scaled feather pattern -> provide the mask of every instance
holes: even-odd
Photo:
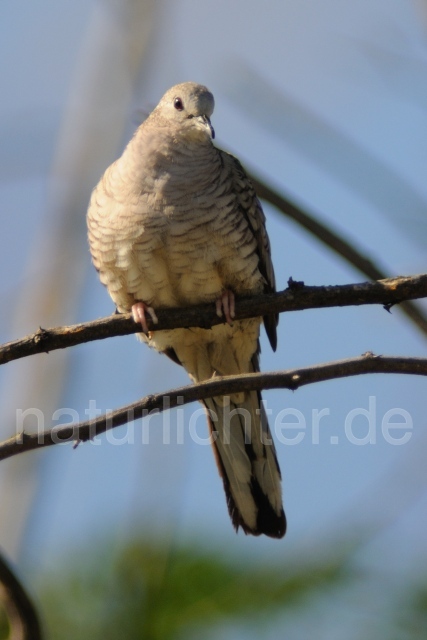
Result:
[[[259,332],[263,320],[272,348],[276,349],[277,316],[232,321],[234,297],[275,291],[275,280],[264,214],[251,183],[239,161],[213,144],[214,132],[210,119],[214,108],[214,98],[206,87],[188,81],[171,88],[136,132],[119,159],[108,168],[93,192],[87,216],[89,242],[93,262],[119,312],[134,312],[134,318],[144,324],[147,313],[155,320],[155,309],[213,302],[227,321],[208,330],[199,328],[141,332],[141,339],[183,366],[195,383],[215,377],[259,371]],[[259,392],[242,392],[204,400],[217,465],[223,481],[229,513],[234,526],[249,534],[280,538],[285,534],[286,522],[282,504],[280,469]]]

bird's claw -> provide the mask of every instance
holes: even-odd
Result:
[[[132,315],[135,323],[141,323],[144,333],[148,334],[149,331],[147,323],[146,314],[148,313],[153,323],[156,324],[158,323],[158,319],[155,312],[153,308],[147,305],[143,302],[136,302],[132,307]]]
[[[228,324],[231,326],[233,325],[233,320],[235,317],[235,298],[234,293],[230,290],[225,290],[216,301],[216,312],[219,318],[224,316]]]

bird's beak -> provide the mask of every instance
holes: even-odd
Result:
[[[201,115],[200,118],[207,128],[209,128],[212,140],[213,139],[215,138],[215,132],[213,127],[211,124],[209,117],[205,115]]]

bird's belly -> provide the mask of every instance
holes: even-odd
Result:
[[[204,256],[196,255],[193,251],[179,252],[174,251],[168,252],[167,247],[163,247],[151,252],[143,258],[139,256],[138,264],[131,271],[138,274],[133,279],[133,295],[135,300],[141,300],[157,308],[177,306],[184,306],[206,302],[213,301],[219,296],[224,287],[222,280],[214,262]]]
[[[218,267],[220,257],[214,245],[200,242],[194,243],[189,241],[186,248],[181,250],[174,246],[168,254],[167,259],[169,264],[170,278],[170,283],[177,299],[177,303],[189,305],[212,301],[220,295],[226,284],[221,277]]]
[[[218,266],[222,257],[219,244],[206,228],[206,224],[195,226],[185,219],[180,221],[171,221],[158,239],[155,244],[148,242],[150,231],[146,230],[145,237],[135,252],[136,263],[133,270],[139,271],[138,287],[134,294],[136,299],[140,299],[156,307],[183,306],[216,300],[226,285],[221,276]]]
[[[263,279],[258,269],[258,259],[252,246],[255,241],[252,237],[247,244],[242,244],[241,239],[231,221],[227,224],[228,210],[207,208],[199,202],[177,212],[169,213],[169,208],[163,203],[161,216],[157,215],[146,221],[144,232],[133,247],[131,263],[128,268],[127,281],[135,300],[142,300],[155,308],[192,305],[216,300],[224,289],[230,289],[238,295],[255,294],[263,290]]]

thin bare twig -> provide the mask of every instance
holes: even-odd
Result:
[[[236,376],[218,377],[197,385],[192,385],[145,397],[134,403],[94,419],[79,423],[63,425],[37,434],[19,433],[0,444],[0,461],[20,453],[61,443],[87,441],[109,430],[153,413],[180,406],[195,401],[220,395],[228,395],[242,391],[274,389],[278,388],[294,390],[307,384],[345,377],[371,373],[385,373],[422,375],[427,376],[427,359],[419,358],[392,357],[376,356],[370,352],[359,357],[285,371],[266,373],[248,374]]]
[[[0,585],[3,592],[2,599],[10,627],[9,640],[42,640],[42,633],[40,624],[36,610],[32,602],[24,588],[3,556],[0,553]]]
[[[254,175],[250,175],[251,179],[259,198],[267,201],[288,217],[292,219],[323,243],[372,280],[384,280],[388,275],[380,269],[371,258],[361,253],[348,241],[334,230],[312,216],[285,197],[279,194]],[[421,309],[411,302],[403,302],[401,306],[402,310],[425,335],[427,335],[427,318]]]
[[[378,281],[344,285],[312,287],[290,280],[288,289],[278,293],[238,299],[236,307],[236,320],[270,314],[308,309],[371,304],[382,304],[388,309],[404,300],[427,297],[427,274],[412,276],[402,276]],[[135,324],[130,314],[116,315],[87,323],[50,329],[40,329],[32,335],[0,346],[0,364],[35,354],[69,347],[89,341],[130,334],[140,331],[140,326]],[[188,308],[156,309],[159,322],[156,326],[148,319],[149,330],[162,330],[183,327],[201,327],[206,329],[223,322],[223,318],[217,317],[214,304],[206,304]]]

